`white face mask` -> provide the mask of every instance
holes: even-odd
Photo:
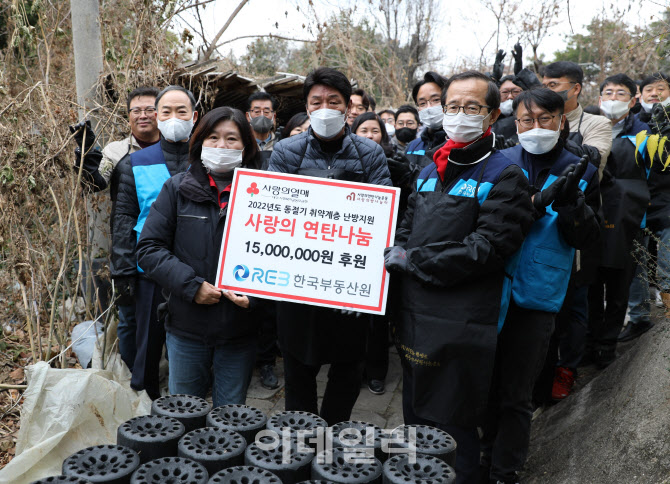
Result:
[[[518,134],[519,143],[522,145],[523,149],[532,154],[538,155],[546,153],[550,151],[555,147],[560,135],[560,124],[558,130],[554,131],[549,129],[537,128],[524,132]]]
[[[202,148],[201,159],[204,167],[210,172],[221,174],[229,172],[242,164],[244,150],[231,149],[208,147],[203,146]]]
[[[615,119],[619,119],[626,115],[629,109],[628,106],[629,103],[627,102],[616,100],[609,100],[605,101],[602,101],[600,107],[601,112],[609,119],[613,120]]]
[[[443,109],[441,105],[435,105],[437,106],[432,106],[419,111],[419,117],[422,124],[428,128],[433,130],[437,129],[441,126],[443,115]]]
[[[395,132],[395,128],[393,125],[386,123],[385,126],[388,136],[390,137],[394,136]]]
[[[188,140],[194,125],[193,117],[188,120],[184,120],[174,117],[173,117],[163,121],[157,119],[157,127],[165,139],[175,142]]]
[[[664,107],[668,106],[670,103],[670,95],[669,97],[662,101],[660,101],[660,104]]]
[[[311,126],[314,132],[320,137],[325,139],[329,139],[333,138],[341,131],[345,124],[345,113],[341,113],[340,111],[326,108],[321,108],[310,113]]]
[[[640,103],[645,112],[650,113],[653,107],[654,103],[648,103],[644,102],[640,97]]]
[[[491,113],[487,115],[466,115],[460,111],[454,115],[445,114],[443,117],[443,128],[450,139],[458,143],[466,143],[474,140],[483,135],[483,123],[485,119],[489,117]]]
[[[502,113],[506,116],[508,116],[512,114],[513,99],[508,99],[500,104],[500,109]]]

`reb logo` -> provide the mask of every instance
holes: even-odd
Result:
[[[243,265],[239,265],[235,266],[233,270],[235,279],[238,281],[242,281],[246,280],[249,276],[250,271],[249,270],[247,266]]]
[[[252,197],[259,194],[259,189],[257,188],[257,184],[256,182],[252,182],[249,188],[246,189],[247,193],[251,194]]]

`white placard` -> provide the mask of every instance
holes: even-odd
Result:
[[[399,188],[246,169],[235,169],[217,273],[217,287],[252,296],[378,314],[385,314],[389,274],[384,269],[383,250],[394,244]]]

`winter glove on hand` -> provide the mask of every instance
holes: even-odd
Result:
[[[501,49],[497,52],[492,72],[492,77],[498,82],[503,76],[503,68],[502,63],[504,58],[506,54],[504,50]]]
[[[118,296],[116,300],[116,306],[125,306],[134,305],[135,301],[135,296],[136,276],[123,276],[121,277],[114,278],[114,283],[115,291]]]
[[[83,159],[82,182],[92,185],[94,191],[103,190],[107,187],[108,183],[100,173],[99,168],[103,155],[98,148],[93,148],[95,149],[88,150]],[[82,161],[81,148],[77,147],[75,150],[75,162],[74,167],[77,173],[78,172]]]
[[[405,272],[409,270],[408,263],[406,257],[406,250],[399,246],[394,246],[385,249],[384,254],[384,258],[385,266],[386,270],[390,272],[392,271]]]
[[[515,61],[514,66],[514,74],[516,75],[522,70],[523,66],[523,59],[522,48],[520,43],[516,43],[512,51],[513,56]]]
[[[401,154],[397,153],[393,157],[387,158],[387,164],[390,172],[393,185],[397,187],[402,187],[411,183],[414,172],[418,170],[418,167],[414,164],[409,162],[407,158]]]
[[[545,213],[545,208],[555,201],[556,198],[563,188],[566,182],[566,176],[561,174],[553,183],[543,190],[537,193],[533,197],[533,205],[537,211],[543,214]]]
[[[577,195],[579,187],[579,183],[587,168],[589,163],[589,159],[586,155],[581,158],[580,162],[567,168],[564,172],[566,177],[566,181],[562,189],[555,198],[556,206],[562,206],[569,205],[575,203],[577,199]],[[575,167],[568,174],[567,172],[573,166]]]
[[[84,142],[86,151],[89,151],[93,146],[95,142],[96,136],[92,129],[91,125],[90,120],[86,120],[77,124],[69,126],[70,132],[74,134],[74,139],[80,149],[81,149]]]

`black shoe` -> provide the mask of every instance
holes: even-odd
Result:
[[[603,369],[610,365],[616,358],[616,350],[609,348],[607,349],[602,349],[594,352],[594,363],[598,369]]]
[[[617,338],[619,342],[623,342],[630,341],[638,337],[646,332],[653,327],[654,327],[654,323],[650,321],[644,321],[637,323],[629,322],[627,326],[624,329]]]
[[[384,394],[385,392],[385,385],[384,381],[378,380],[374,380],[374,379],[369,381],[368,386],[369,391],[374,394],[379,395]]]
[[[279,382],[274,372],[274,365],[265,365],[260,368],[260,382],[263,387],[269,389],[275,389],[279,387]]]

